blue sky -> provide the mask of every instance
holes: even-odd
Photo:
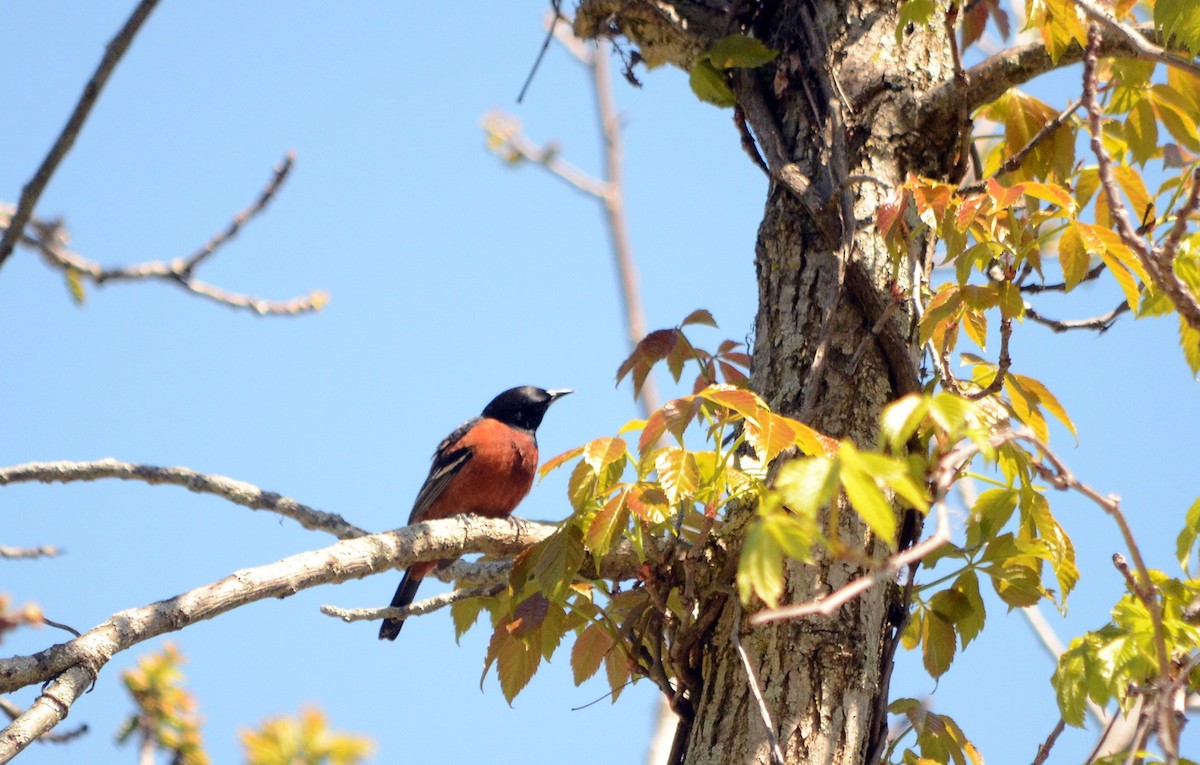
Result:
[[[62,279],[25,250],[0,269],[0,318],[6,340],[0,371],[0,463],[109,457],[227,474],[381,531],[403,523],[437,441],[504,388],[527,383],[578,391],[551,410],[539,435],[544,457],[614,430],[637,413],[627,386],[615,389],[612,376],[626,349],[607,237],[597,206],[534,168],[508,169],[485,150],[479,119],[497,106],[517,115],[534,141],[557,141],[573,163],[597,171],[599,138],[585,71],[552,48],[522,106],[513,102],[541,43],[543,2],[438,4],[262,2],[163,5],[152,15],[38,207],[40,215],[65,217],[75,251],[108,265],[187,256],[253,199],[287,149],[299,154],[294,174],[268,212],[201,270],[201,277],[228,289],[281,299],[323,288],[333,300],[319,316],[262,319],[196,299],[163,284],[118,284],[90,291],[84,308],[73,305]],[[629,689],[618,702],[570,711],[604,693],[600,682],[574,688],[564,651],[509,708],[492,678],[478,690],[486,634],[473,632],[457,647],[446,613],[412,621],[396,644],[381,644],[369,624],[344,625],[317,613],[321,603],[355,607],[386,604],[399,576],[395,573],[249,607],[171,636],[188,657],[189,686],[198,694],[214,762],[237,761],[236,729],[317,702],[336,727],[372,735],[379,763],[399,760],[560,762],[569,747],[578,763],[639,762],[651,734],[655,695],[648,682]],[[332,541],[286,521],[176,489],[110,482],[65,486],[9,486],[0,491],[4,545],[60,545],[69,553],[59,559],[4,563],[3,591],[39,602],[50,617],[85,630],[118,610],[162,599],[224,575]],[[742,153],[728,114],[694,100],[680,72],[645,72],[641,91],[617,79],[627,145],[627,200],[649,326],[670,326],[696,307],[710,308],[723,328],[700,339],[745,338],[755,313],[753,246],[767,183]],[[1046,381],[1077,420],[1081,446],[1059,429],[1055,444],[1082,480],[1120,495],[1153,564],[1172,571],[1174,534],[1199,487],[1191,443],[1200,408],[1170,322],[1124,319],[1108,335],[1055,336],[1039,327],[1022,327],[1012,347],[1018,370]],[[0,198],[12,201],[41,159],[130,3],[45,2],[3,3],[12,63],[0,174]],[[992,598],[988,629],[937,687],[934,708],[954,715],[991,762],[1025,761],[1056,720],[1047,659],[1021,620]],[[1050,615],[1063,637],[1101,625],[1123,583],[1107,560],[1121,543],[1098,509],[1072,497],[1054,497],[1056,511],[1079,547],[1084,576],[1065,623]],[[133,750],[113,751],[112,735],[128,707],[117,678],[153,641],[115,659],[68,718],[93,732],[69,747],[33,746],[22,762],[132,762]],[[562,475],[537,485],[519,514],[553,520],[567,514]],[[1120,299],[1116,289],[1097,287],[1051,305],[1061,316],[1105,312]],[[924,698],[936,690],[912,655],[901,657],[895,692]],[[5,654],[34,652],[60,636],[43,629],[11,635]],[[1058,755],[1082,760],[1095,734],[1067,732]]]

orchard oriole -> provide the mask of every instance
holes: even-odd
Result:
[[[549,407],[555,400],[573,391],[567,390],[546,390],[531,386],[522,386],[505,391],[492,400],[479,416],[458,427],[436,448],[429,475],[417,495],[408,524],[468,513],[495,518],[509,516],[531,489],[538,462],[538,452],[535,433]],[[438,564],[434,561],[415,563],[407,569],[391,602],[391,608],[410,605],[424,577]],[[404,619],[387,619],[381,625],[379,639],[395,640],[401,629]]]

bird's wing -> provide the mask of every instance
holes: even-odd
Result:
[[[408,523],[412,524],[421,520],[424,513],[444,491],[453,478],[472,457],[474,450],[471,446],[456,446],[468,431],[478,423],[481,418],[475,418],[460,426],[441,442],[435,452],[430,472],[415,501]]]

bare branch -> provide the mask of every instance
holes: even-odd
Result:
[[[1024,293],[1035,294],[1045,292],[1067,292],[1067,287],[1065,282],[1061,282],[1050,284],[1026,284],[1022,282],[1019,286],[1020,290]],[[1102,262],[1089,270],[1080,281],[1080,283],[1095,280],[1104,272],[1106,265]]]
[[[1151,41],[1136,28],[1122,22],[1112,15],[1108,10],[1092,0],[1073,0],[1074,4],[1082,10],[1089,17],[1103,26],[1110,34],[1114,35],[1136,52],[1138,58],[1156,61],[1188,72],[1200,77],[1200,65],[1192,58],[1185,58],[1169,51]]]
[[[322,613],[348,623],[358,621],[372,621],[384,619],[406,619],[411,616],[424,615],[441,609],[457,601],[494,596],[505,589],[507,582],[499,582],[490,585],[468,589],[458,589],[422,600],[404,607],[367,608],[361,609],[347,609],[330,605],[324,605],[320,607]]]
[[[1193,328],[1200,329],[1200,302],[1188,286],[1182,282],[1173,270],[1174,249],[1154,248],[1140,235],[1131,220],[1112,168],[1112,160],[1103,144],[1103,130],[1102,111],[1096,95],[1096,65],[1100,42],[1098,27],[1093,23],[1089,28],[1087,55],[1084,59],[1083,76],[1083,94],[1091,137],[1090,146],[1097,159],[1098,176],[1110,210],[1110,216],[1123,243],[1130,248],[1142,264],[1156,287],[1164,293],[1184,320]],[[1193,188],[1184,204],[1180,207],[1176,223],[1165,241],[1176,246],[1183,235],[1184,220],[1200,205],[1200,192]]]
[[[1043,765],[1048,757],[1052,749],[1058,738],[1065,729],[1066,721],[1061,718],[1046,739],[1044,743],[1040,745],[1037,754],[1032,762],[1032,765]]]
[[[515,518],[491,519],[464,514],[452,518],[421,523],[392,531],[344,540],[322,549],[295,554],[277,562],[247,569],[169,599],[119,612],[74,640],[28,656],[0,659],[0,694],[52,678],[72,666],[82,663],[97,669],[116,653],[140,642],[267,598],[283,598],[321,584],[335,584],[423,561],[450,559],[473,553],[509,558],[552,533],[557,525]],[[600,570],[583,574],[608,579],[633,578],[639,562],[630,545],[622,545],[602,562]]]
[[[516,119],[499,112],[491,112],[483,118],[483,127],[495,152],[511,163],[517,160],[524,160],[542,167],[553,175],[577,190],[602,200],[611,193],[607,183],[590,175],[563,159],[556,146],[540,146],[524,136]]]
[[[42,557],[55,557],[60,555],[64,552],[55,546],[46,545],[28,548],[7,546],[0,545],[0,558],[11,559],[26,559]]]
[[[1052,59],[1041,41],[1007,48],[967,70],[965,84],[961,84],[957,78],[948,80],[930,90],[924,97],[925,104],[921,108],[933,108],[939,114],[938,105],[964,103],[971,110],[992,102],[1010,88],[1020,85],[1050,71],[1079,63],[1085,57],[1083,48],[1074,44],[1065,50],[1056,62]],[[1139,58],[1144,57],[1123,37],[1114,33],[1101,34],[1098,55],[1106,57]],[[1156,45],[1161,45],[1162,38],[1151,23],[1130,27],[1142,37]]]
[[[66,483],[111,478],[180,486],[197,493],[213,494],[250,509],[274,512],[296,521],[306,529],[324,531],[342,539],[365,536],[368,532],[350,524],[338,515],[313,509],[292,499],[225,476],[202,474],[185,467],[165,467],[121,462],[109,458],[91,462],[61,462],[29,463],[0,469],[0,486],[25,482]]]
[[[226,243],[238,235],[243,225],[266,208],[288,177],[294,165],[296,156],[294,151],[288,151],[283,158],[273,169],[272,177],[257,199],[249,206],[235,215],[227,227],[213,236],[200,250],[185,259],[184,273],[190,275],[194,269]]]
[[[647,335],[623,192],[623,147],[620,119],[615,103],[608,58],[597,54],[594,45],[590,46],[572,33],[570,20],[559,14],[557,2],[552,13],[547,14],[545,22],[551,36],[589,69],[599,120],[605,169],[604,179],[596,178],[563,159],[556,147],[538,145],[523,135],[516,119],[495,111],[485,116],[483,123],[491,149],[510,163],[522,160],[536,164],[576,189],[598,200],[603,206],[619,283],[627,335],[632,348]],[[642,404],[647,413],[659,407],[659,399],[652,376],[642,387]]]
[[[29,222],[30,232],[22,236],[21,242],[37,249],[52,267],[87,279],[99,287],[109,282],[143,280],[160,280],[168,282],[197,295],[233,308],[249,310],[260,315],[292,315],[319,310],[328,302],[328,294],[317,291],[285,301],[272,301],[245,294],[230,292],[195,278],[194,271],[221,247],[235,237],[249,220],[263,211],[273,198],[289,175],[294,163],[294,154],[290,151],[273,170],[272,177],[253,203],[233,217],[230,223],[191,256],[170,261],[150,261],[108,269],[67,249],[68,238],[60,220],[49,221],[33,218]]]
[[[1200,168],[1196,168],[1191,175],[1191,187],[1185,201],[1175,212],[1175,220],[1172,227],[1162,245],[1161,249],[1169,258],[1173,258],[1187,230],[1186,222],[1200,207]]]
[[[552,533],[557,526],[514,518],[490,519],[464,515],[336,543],[325,548],[292,555],[277,562],[243,570],[169,599],[122,611],[77,638],[34,654],[0,660],[0,694],[50,679],[50,683],[31,707],[0,733],[0,763],[7,762],[31,742],[60,723],[71,706],[93,682],[98,672],[115,654],[148,639],[183,628],[259,600],[285,597],[318,585],[339,583],[423,561],[453,558],[472,552],[500,556],[513,556]],[[632,578],[639,564],[630,545],[624,545],[620,551],[605,558],[596,576],[604,578]]]
[[[1119,317],[1130,309],[1127,302],[1122,302],[1111,311],[1103,315],[1085,319],[1069,320],[1058,320],[1043,316],[1027,303],[1025,305],[1025,317],[1049,328],[1054,332],[1059,333],[1076,330],[1092,330],[1102,334],[1111,328]]]
[[[106,47],[104,55],[84,89],[64,127],[31,180],[24,186],[18,205],[0,241],[0,267],[5,262],[19,241],[39,199],[62,160],[70,150],[113,71],[131,44],[135,36],[157,4],[158,0],[141,0],[121,29]]]

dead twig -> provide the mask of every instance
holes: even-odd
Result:
[[[146,20],[157,5],[158,0],[141,0],[114,38],[107,45],[103,57],[85,87],[65,125],[32,178],[23,188],[18,204],[0,241],[0,268],[12,253],[33,213],[37,203],[62,160],[70,150],[112,73]]]

